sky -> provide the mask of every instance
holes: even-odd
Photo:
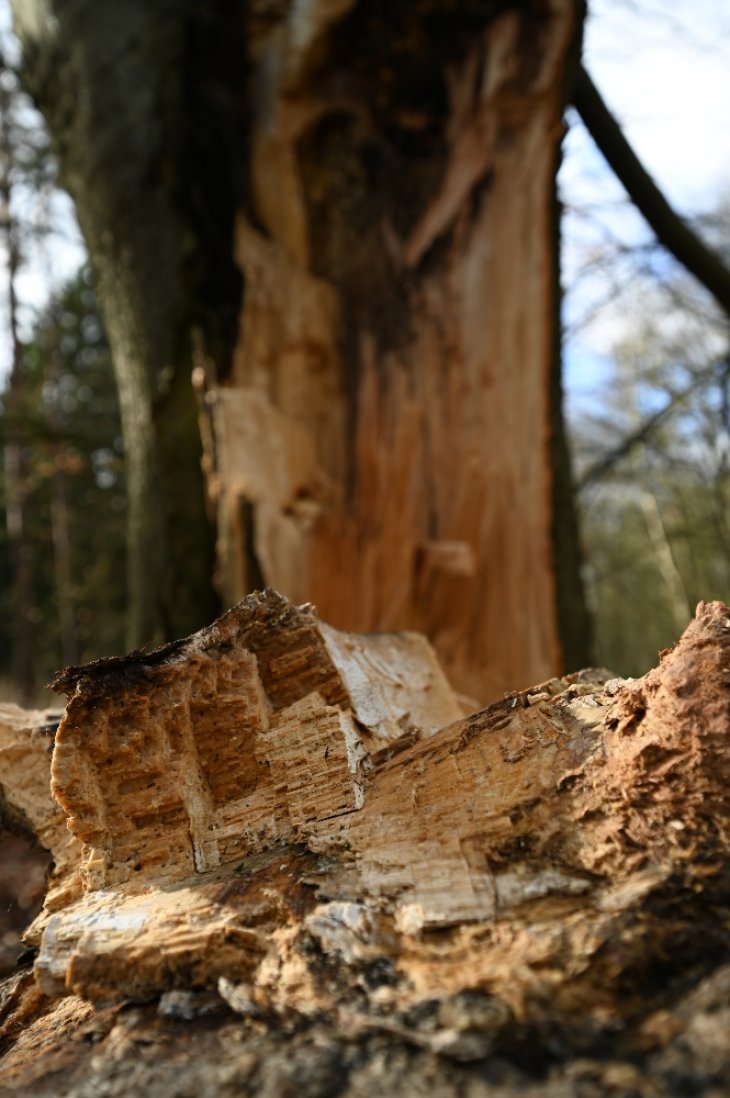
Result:
[[[22,247],[23,263],[16,278],[16,288],[19,305],[18,316],[22,337],[27,338],[34,316],[34,311],[48,299],[51,286],[58,285],[73,275],[85,258],[85,250],[76,219],[73,203],[65,192],[55,189],[43,204],[17,187],[13,195],[13,211],[24,223],[27,229]],[[10,343],[6,284],[3,280],[0,287],[0,384],[8,375],[12,362],[12,349]],[[19,46],[12,33],[12,21],[9,0],[0,0],[0,47],[11,65],[18,65],[20,53]],[[43,230],[44,222],[53,226],[53,240],[50,247],[45,246]],[[5,254],[0,250],[0,279],[6,279]]]
[[[730,5],[719,0],[593,0],[586,28],[584,62],[649,170],[655,175],[670,201],[689,210],[713,204],[719,188],[730,185],[730,130],[727,123],[727,108],[730,101]]]
[[[634,149],[678,211],[689,216],[709,211],[730,189],[730,127],[727,116],[730,99],[730,4],[722,0],[589,0],[589,13],[585,30],[584,61],[605,100],[621,123]],[[574,402],[601,383],[606,371],[607,352],[616,333],[616,317],[605,311],[601,320],[573,332],[573,325],[602,294],[600,282],[576,279],[592,250],[610,233],[629,245],[650,239],[650,233],[637,212],[625,209],[623,191],[609,171],[574,112],[568,112],[569,129],[564,146],[564,160],[560,175],[561,194],[568,208],[564,226],[563,284],[579,286],[566,300],[566,389]],[[67,278],[83,259],[83,249],[69,199],[59,195],[52,214],[59,228],[55,248],[43,255],[31,247],[30,262],[18,281],[19,298],[26,303],[26,320],[48,294],[48,281]],[[9,340],[1,336],[8,323],[0,314],[0,379],[8,372],[10,361]],[[10,26],[9,0],[0,0],[0,37]]]
[[[585,31],[584,64],[642,162],[678,212],[690,218],[710,211],[730,192],[730,126],[727,119],[730,100],[730,5],[720,0],[591,0]],[[611,342],[620,334],[621,319],[617,310],[604,310],[597,320],[575,333],[571,328],[606,291],[605,283],[578,278],[587,258],[610,234],[629,246],[651,240],[651,232],[636,211],[625,208],[625,194],[605,164],[575,113],[571,111],[560,178],[561,194],[569,209],[564,224],[563,285],[576,287],[566,299],[565,381],[570,409],[576,410],[606,380]]]

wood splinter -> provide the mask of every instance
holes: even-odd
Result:
[[[75,995],[99,1004],[213,987],[235,1011],[313,1016],[332,1011],[347,1028],[397,1027],[413,1006],[478,992],[493,1005],[490,1025],[615,1026],[633,1018],[642,1000],[642,974],[653,968],[667,982],[688,966],[707,966],[727,954],[730,743],[727,679],[730,662],[730,610],[718,603],[702,604],[680,643],[643,679],[623,681],[587,671],[509,695],[482,711],[464,717],[425,639],[413,634],[354,636],[330,629],[313,612],[269,591],[250,596],[206,630],[154,652],[66,670],[54,684],[70,697],[52,752],[51,785],[57,804],[26,813],[58,860],[45,908],[26,936],[38,950],[34,977],[46,997]],[[444,1026],[436,1043],[458,1042],[453,1026]]]

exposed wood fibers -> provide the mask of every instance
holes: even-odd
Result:
[[[664,955],[679,931],[666,906],[690,912],[723,885],[728,847],[730,611],[719,604],[702,604],[681,642],[644,679],[626,682],[587,672],[509,696],[465,718],[423,638],[412,635],[358,637],[331,630],[308,607],[296,608],[268,592],[251,596],[208,629],[157,654],[68,670],[58,681],[71,695],[54,750],[51,785],[74,837],[76,859],[58,867],[49,903],[28,936],[39,948],[35,974],[46,995],[76,994],[101,1002],[227,982],[259,1008],[311,1013],[343,1007],[363,969],[376,962],[394,974],[365,995],[370,1010],[393,1010],[474,988],[491,994],[519,1019],[539,1016],[549,993],[552,1017],[624,1016],[634,1000],[620,990],[633,967]],[[707,942],[727,934],[720,914],[704,919]]]

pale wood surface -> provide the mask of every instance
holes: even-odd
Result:
[[[530,1069],[540,1075],[552,1058],[560,1085],[532,1077],[535,1095],[580,1094],[580,1071],[619,1093],[682,1094],[681,1071],[708,1095],[730,1065],[727,1041],[729,783],[728,687],[730,609],[703,603],[680,643],[643,679],[628,682],[589,672],[517,692],[465,718],[424,639],[412,635],[363,637],[338,633],[271,592],[250,597],[205,631],[154,653],[72,669],[58,679],[71,698],[53,750],[52,785],[74,838],[49,893],[50,901],[28,936],[40,946],[33,973],[26,969],[3,985],[0,1014],[7,1051],[0,1063],[11,1088],[50,1084],[54,1071],[76,1073],[73,1094],[84,1094],[79,1064],[98,1082],[116,1065],[129,1087],[145,1031],[157,1033],[161,1056],[144,1058],[151,1093],[184,1094],[171,1084],[174,1033],[202,1033],[212,1094],[260,1092],[267,1069],[282,1087],[289,1057],[327,1048],[343,1073],[340,1093],[353,1095],[396,1086],[403,1064],[439,1080],[437,1092],[487,1094],[490,1069],[510,1093],[525,1093]],[[24,816],[60,850],[59,812],[48,798],[48,757],[26,717],[6,713],[5,742],[26,743]],[[11,798],[19,776],[0,756],[4,796]],[[368,1050],[369,1081],[358,1091],[357,1048]],[[94,1068],[82,1055],[83,1033],[100,1042]],[[153,1003],[129,1012],[128,1001]]]

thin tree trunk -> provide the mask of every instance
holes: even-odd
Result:
[[[648,491],[640,490],[638,496],[639,507],[643,516],[657,568],[666,587],[670,610],[676,631],[682,630],[690,619],[692,612],[683,578],[677,564],[662,516],[658,501],[654,494]]]
[[[98,280],[98,293],[117,378],[124,438],[128,507],[128,642],[134,647],[193,630],[209,618],[217,603],[212,589],[213,533],[206,519],[195,402],[192,386],[187,266],[192,262],[180,188],[185,81],[184,60],[190,5],[169,2],[151,5],[142,0],[121,5],[57,1],[50,15],[32,2],[16,5],[16,26],[25,43],[24,76],[47,118],[65,183],[72,195]],[[66,110],[69,101],[86,104],[88,109]],[[44,34],[51,18],[55,33]]]
[[[64,446],[60,438],[56,438],[52,445],[53,474],[51,488],[51,514],[56,596],[59,619],[62,659],[65,665],[77,663],[79,658],[76,616],[67,495],[66,474],[64,468]],[[55,369],[49,376],[58,378],[57,346],[51,350],[51,359],[56,361]],[[53,412],[50,419],[51,427],[59,431],[61,427],[60,417]]]
[[[79,658],[68,507],[66,475],[64,464],[65,449],[62,438],[63,422],[61,413],[59,323],[55,314],[51,319],[45,346],[45,374],[53,393],[48,419],[52,434],[51,449],[53,468],[51,483],[51,523],[56,601],[58,612],[61,657],[64,665],[76,664]],[[38,236],[43,241],[42,254],[47,286],[51,288],[54,284],[51,255],[47,246],[49,193],[47,189],[39,213]]]
[[[11,549],[14,593],[13,604],[13,677],[19,697],[24,705],[32,704],[35,688],[34,628],[31,617],[34,600],[34,548],[29,532],[29,475],[27,467],[27,429],[23,420],[26,412],[23,347],[18,328],[16,281],[20,260],[18,229],[15,218],[11,172],[13,162],[12,107],[10,92],[0,84],[0,200],[2,204],[1,221],[7,258],[7,305],[12,357],[11,373],[5,396],[6,427],[7,435],[4,458],[7,526]]]

